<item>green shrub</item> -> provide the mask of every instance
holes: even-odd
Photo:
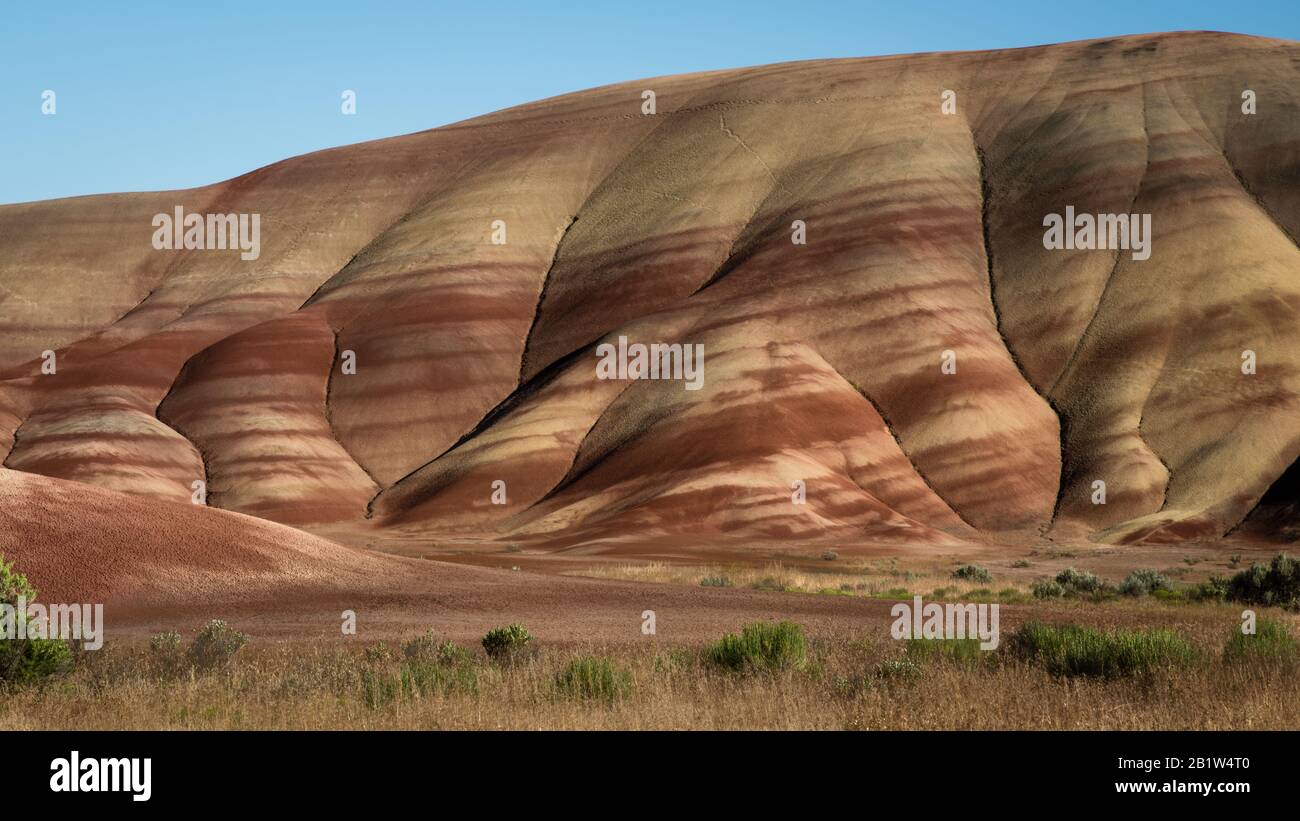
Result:
[[[1144,675],[1162,667],[1186,665],[1196,661],[1199,655],[1193,645],[1177,633],[1164,629],[1124,630],[1104,632],[1075,625],[1054,626],[1035,622],[1024,625],[1013,635],[1007,646],[1011,654],[1027,662],[1041,666],[1054,676],[1091,676],[1109,678]]]
[[[1172,588],[1168,578],[1163,574],[1153,569],[1138,569],[1129,574],[1119,587],[1119,592],[1124,595],[1136,597],[1147,596],[1158,590],[1171,590]]]
[[[1056,583],[1061,586],[1065,596],[1096,593],[1104,590],[1105,584],[1097,575],[1089,571],[1078,571],[1071,567],[1060,572],[1055,578]]]
[[[521,653],[532,638],[531,634],[520,624],[509,624],[511,625],[491,629],[482,639],[482,645],[489,657],[495,660],[509,660]]]
[[[711,587],[732,587],[733,583],[731,579],[724,575],[710,575],[701,579],[700,586]]]
[[[993,580],[990,573],[986,568],[973,564],[968,564],[955,569],[952,574],[953,578],[969,581],[985,583],[989,583]]]
[[[806,665],[807,643],[801,628],[793,622],[785,621],[778,624],[755,622],[744,626],[740,635],[725,634],[720,641],[705,648],[703,656],[709,662],[731,670],[751,672],[762,672],[789,669],[800,669]]]
[[[1300,563],[1284,553],[1274,557],[1269,565],[1256,563],[1234,575],[1228,585],[1227,597],[1230,601],[1267,606],[1276,606],[1291,609],[1300,609]]]
[[[0,554],[0,602],[8,604],[12,607],[17,608],[19,598],[24,597],[29,605],[35,599],[38,593],[30,584],[26,576],[15,571],[12,563],[6,563],[2,554]]]
[[[1033,584],[1031,590],[1034,596],[1041,599],[1065,597],[1089,597],[1095,599],[1100,599],[1114,595],[1117,590],[1090,571],[1080,571],[1073,568],[1068,568],[1058,573],[1054,580],[1043,580]]]
[[[1188,599],[1194,601],[1215,601],[1222,602],[1227,600],[1230,584],[1229,580],[1222,576],[1212,575],[1207,580],[1188,590],[1186,594]]]
[[[558,691],[566,695],[577,698],[610,702],[627,698],[633,691],[633,677],[629,671],[604,658],[588,656],[574,658],[557,676],[555,683]]]
[[[74,654],[72,646],[66,641],[58,639],[44,639],[36,638],[27,640],[28,648],[26,667],[20,681],[26,683],[37,681],[56,675],[68,672],[74,665]]]
[[[213,670],[227,666],[235,655],[247,642],[246,635],[229,627],[223,620],[214,619],[208,622],[195,638],[187,653],[188,662],[199,671]]]
[[[420,636],[403,642],[401,648],[403,656],[408,660],[415,661],[430,661],[445,664],[456,664],[469,659],[469,651],[449,640],[439,640],[431,629]]]
[[[1224,661],[1231,663],[1291,665],[1300,660],[1300,643],[1290,636],[1284,625],[1271,620],[1258,619],[1255,634],[1242,634],[1239,629],[1234,630],[1224,649]]]
[[[1023,559],[1019,559],[1012,563],[1012,568],[1027,568],[1031,566],[1031,563],[1027,560]]]
[[[1064,589],[1058,582],[1051,580],[1043,580],[1033,584],[1031,590],[1034,597],[1039,599],[1058,598],[1064,596]]]
[[[68,671],[75,665],[71,646],[63,639],[31,637],[18,639],[19,627],[27,622],[27,607],[36,600],[37,592],[24,575],[14,571],[12,563],[6,563],[0,554],[0,602],[13,609],[12,622],[5,626],[6,633],[11,628],[14,632],[14,639],[0,634],[0,686],[31,684]]]

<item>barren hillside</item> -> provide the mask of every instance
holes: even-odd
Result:
[[[461,534],[573,544],[610,535],[851,539],[927,544],[1051,532],[1118,542],[1220,537],[1239,527],[1265,539],[1295,533],[1294,478],[1285,478],[1300,450],[1300,43],[1215,33],[1177,33],[1003,51],[818,61],[643,80],[566,95],[430,131],[296,157],[202,189],[78,198],[0,207],[0,454],[5,468],[96,485],[85,501],[104,506],[109,491],[168,502],[150,509],[164,520],[205,481],[207,505],[299,527],[342,526],[405,534]],[[244,261],[237,250],[155,250],[153,217],[179,206],[187,212],[260,214],[261,255]],[[597,379],[597,346],[618,341],[704,345],[703,388],[687,391],[682,381]],[[1150,258],[1123,249],[1047,250],[1043,219],[1070,207],[1080,214],[1151,214]],[[233,551],[235,518],[176,531]],[[138,526],[139,503],[120,502],[121,526]],[[347,572],[366,572],[360,556],[338,555]],[[1254,92],[1258,111],[1243,114],[1243,90]],[[1255,354],[1256,372],[1243,373],[1243,351]],[[642,113],[645,90],[654,91],[655,113]]]

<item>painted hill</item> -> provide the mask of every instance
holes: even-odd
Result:
[[[1266,537],[1295,532],[1292,467],[1300,451],[1300,43],[1197,31],[1011,50],[808,62],[644,80],[567,95],[427,132],[305,155],[200,190],[87,197],[0,207],[0,453],[5,467],[170,503],[189,503],[194,480],[206,481],[208,505],[300,527],[351,526],[412,534],[454,533],[575,543],[613,536],[833,538],[925,543],[1047,532],[1117,541],[1218,537],[1236,528]],[[681,380],[598,380],[598,345],[631,342],[704,345],[704,387],[686,391]],[[260,252],[154,249],[154,217],[180,207],[191,214],[260,214]],[[1080,214],[1151,214],[1150,258],[1114,248],[1047,250],[1043,219],[1069,208]],[[1243,114],[1243,91],[1252,91],[1257,111]]]

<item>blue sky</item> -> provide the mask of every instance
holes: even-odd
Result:
[[[421,130],[556,94],[640,77],[804,59],[1022,46],[1151,31],[1209,29],[1300,39],[1298,0],[1262,0],[1252,3],[1196,0],[1092,0],[1077,4],[991,0],[976,2],[849,1],[713,2],[478,2],[141,2],[51,3],[11,0],[0,8],[0,204],[110,191],[184,188],[222,180],[286,157],[333,146]],[[340,115],[340,93],[347,88],[358,93],[357,115]],[[41,115],[41,94],[48,88],[57,94],[55,116]]]

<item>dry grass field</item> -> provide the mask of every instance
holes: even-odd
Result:
[[[989,653],[945,641],[910,646],[881,632],[810,636],[797,661],[772,668],[727,668],[709,655],[709,643],[678,646],[649,636],[639,643],[603,645],[531,643],[515,657],[493,660],[479,646],[402,642],[267,642],[254,639],[220,664],[202,669],[141,642],[110,644],[96,653],[81,653],[71,673],[9,692],[0,701],[0,729],[981,729],[1300,729],[1300,681],[1295,660],[1230,660],[1223,655],[1243,608],[1225,604],[1176,604],[1145,599],[1099,602],[1065,601],[1003,608],[1002,647]],[[1193,657],[1109,676],[1059,675],[1016,652],[1016,630],[1030,620],[1088,625],[1104,632],[1167,627],[1191,646]],[[1296,616],[1262,607],[1258,613],[1300,636]],[[596,659],[592,675],[564,676],[576,659]]]

